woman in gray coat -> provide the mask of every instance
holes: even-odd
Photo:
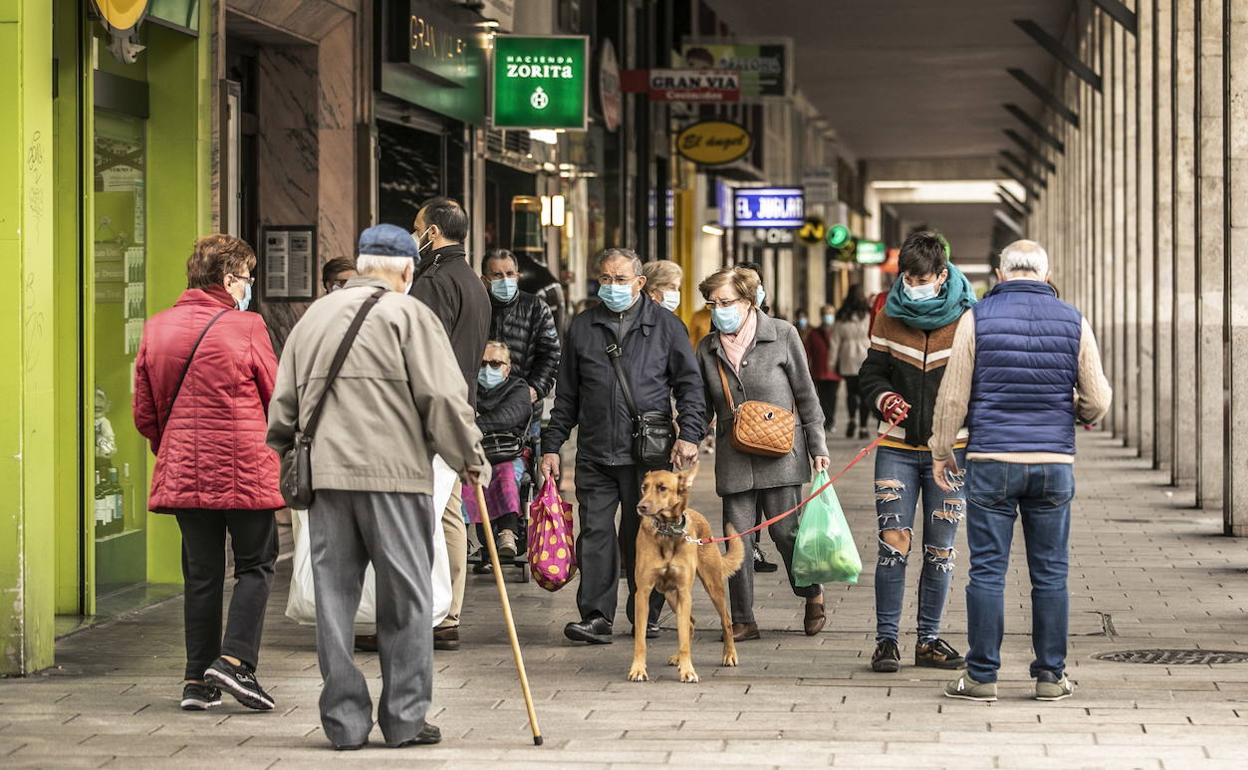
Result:
[[[713,332],[699,342],[697,356],[709,403],[713,404],[717,418],[716,490],[723,503],[723,518],[741,532],[755,526],[760,516],[766,518],[798,505],[803,485],[810,480],[812,464],[816,471],[828,468],[824,421],[799,333],[792,325],[764,314],[753,305],[760,278],[752,269],[722,268],[698,286],[712,313]],[[747,400],[764,401],[793,411],[798,417],[792,452],[782,457],[768,457],[740,452],[726,438],[731,435],[733,417],[721,385],[721,365],[737,406]],[[792,515],[771,526],[769,531],[783,559],[794,594],[805,599],[804,633],[816,635],[825,625],[822,586],[799,588],[792,584],[792,560],[799,515]],[[734,638],[738,641],[760,638],[753,611],[753,563],[747,559],[740,571],[729,580]],[[747,553],[752,548],[756,535],[747,536]]]

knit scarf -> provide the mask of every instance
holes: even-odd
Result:
[[[740,373],[740,364],[749,348],[754,341],[757,329],[757,316],[758,310],[752,308],[736,333],[731,335],[720,333],[720,341],[725,354],[733,368],[734,372]]]
[[[948,277],[937,297],[918,301],[910,299],[904,291],[904,278],[899,276],[888,294],[885,309],[888,315],[914,328],[929,331],[941,328],[960,318],[977,300],[974,290],[966,276],[953,263],[947,263]]]

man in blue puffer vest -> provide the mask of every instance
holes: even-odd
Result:
[[[966,454],[967,534],[970,553],[969,583],[966,590],[969,646],[966,672],[946,687],[947,697],[994,702],[1004,622],[1004,587],[1015,518],[1021,512],[1032,590],[1032,636],[1035,659],[1030,668],[1037,700],[1062,700],[1074,692],[1065,672],[1069,603],[1067,587],[1070,508],[1074,493],[1075,423],[1093,424],[1107,414],[1112,396],[1091,327],[1077,309],[1059,300],[1050,284],[1047,252],[1036,242],[1020,240],[1003,249],[997,274],[1001,282],[961,320],[937,400],[930,443],[936,484],[951,492],[959,482],[953,447],[958,429],[965,423],[971,434]]]

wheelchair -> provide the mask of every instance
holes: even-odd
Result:
[[[513,559],[505,559],[500,556],[500,563],[506,575],[510,568],[518,569],[518,583],[528,583],[531,579],[527,551],[527,535],[529,508],[536,496],[539,487],[540,437],[527,433],[520,441],[522,449],[519,458],[523,464],[523,473],[518,484],[520,507],[518,514],[519,520],[519,531],[517,537],[517,545],[520,550]],[[472,567],[472,573],[476,575],[488,575],[492,573],[492,567],[486,547],[483,542],[478,549],[469,555],[468,562]]]

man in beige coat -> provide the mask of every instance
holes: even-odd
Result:
[[[377,577],[377,630],[383,686],[377,717],[387,743],[397,746],[438,743],[441,733],[425,721],[431,698],[433,637],[431,575],[436,512],[432,510],[432,455],[437,453],[469,483],[488,481],[489,470],[463,380],[442,323],[427,306],[405,293],[412,280],[418,251],[412,235],[400,228],[383,224],[365,231],[360,240],[359,277],[313,304],[293,330],[283,350],[269,416],[268,445],[283,456],[323,395],[331,360],[358,310],[379,289],[385,292],[367,316],[328,395],[311,447],[314,499],[308,516],[316,602],[318,659],[324,682],[320,703],[323,730],[336,749],[354,749],[365,745],[373,724],[372,706],[365,679],[353,661],[353,620],[359,604],[366,565],[372,561]]]

